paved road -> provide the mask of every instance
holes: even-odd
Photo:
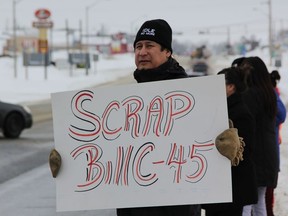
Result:
[[[85,211],[77,212],[56,212],[56,187],[55,182],[50,173],[48,163],[48,157],[50,149],[54,146],[52,130],[52,109],[50,100],[45,100],[31,103],[33,102],[26,103],[30,108],[34,117],[34,122],[33,130],[37,127],[41,127],[50,138],[44,139],[40,146],[30,137],[28,129],[22,139],[13,142],[13,140],[4,140],[1,144],[2,151],[0,153],[0,159],[1,165],[0,169],[1,173],[0,178],[0,215],[13,216],[74,216],[78,215],[85,216],[116,216],[116,209],[106,210]],[[134,82],[132,76],[128,76],[113,82],[100,85],[102,86],[117,85]],[[10,154],[3,150],[4,147],[9,150]],[[10,147],[17,144],[17,148]],[[38,137],[43,132],[39,132]],[[33,136],[38,133],[36,131]],[[26,145],[34,145],[32,147]],[[51,126],[46,127],[47,124]],[[23,145],[21,148],[21,141]]]
[[[50,174],[48,164],[45,164],[21,175],[16,178],[10,180],[0,185],[0,215],[11,216],[80,216],[115,216],[116,214],[114,209],[110,210],[85,211],[77,212],[56,212],[56,187],[55,183]]]

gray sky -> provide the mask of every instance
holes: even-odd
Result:
[[[65,20],[68,20],[69,27],[74,28],[79,28],[81,19],[83,31],[85,31],[86,25],[86,8],[89,7],[88,11],[89,19],[89,31],[96,33],[103,25],[108,33],[114,33],[119,31],[128,32],[135,32],[146,19],[162,18],[167,20],[175,32],[181,32],[188,37],[193,38],[192,40],[197,40],[202,37],[227,37],[228,25],[230,29],[231,38],[241,37],[238,35],[266,34],[268,30],[268,0],[177,0],[141,0],[143,1],[135,0],[16,0],[17,22],[20,27],[31,27],[33,21],[37,21],[34,12],[40,8],[45,8],[51,11],[51,19],[54,23],[54,29],[65,28]],[[288,0],[271,0],[274,25],[276,29],[288,27],[288,20],[287,16],[288,6]],[[12,11],[12,4],[13,0],[0,0],[0,31],[4,31],[12,27],[13,20]],[[210,34],[202,35],[198,34],[199,30]]]

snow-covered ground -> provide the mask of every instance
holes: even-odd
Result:
[[[95,62],[91,61],[91,67],[86,76],[86,69],[76,69],[74,65],[71,71],[68,64],[61,64],[61,69],[51,65],[45,69],[43,66],[34,66],[24,67],[22,58],[18,57],[17,77],[15,79],[14,66],[14,62],[13,58],[0,58],[0,100],[7,102],[18,103],[45,99],[49,99],[51,93],[65,91],[80,89],[115,80],[119,78],[133,73],[134,65],[133,54],[126,54],[114,56],[107,56],[99,55],[99,61]],[[56,53],[52,55],[56,59],[63,60],[66,53]]]
[[[88,76],[85,69],[73,69],[72,74],[69,68],[63,68],[60,70],[53,66],[47,67],[47,79],[45,79],[45,71],[44,67],[30,67],[26,68],[22,66],[22,59],[18,57],[18,64],[17,77],[15,78],[14,73],[13,58],[0,58],[0,100],[7,102],[18,103],[22,103],[33,102],[50,98],[50,94],[56,92],[74,90],[94,86],[106,82],[112,81],[124,76],[132,75],[135,68],[134,63],[133,54],[122,54],[124,55],[106,56],[99,55],[99,62],[92,62]],[[288,189],[287,185],[288,173],[288,122],[287,120],[282,129],[283,142],[281,145],[281,173],[280,171],[278,186],[275,191],[276,196],[275,207],[275,215],[284,216],[288,216]],[[282,99],[288,109],[288,53],[283,53],[282,66],[279,70],[282,78],[279,84]],[[213,60],[217,71],[225,67],[230,67],[232,60],[239,56],[221,57],[220,56]],[[276,69],[268,64],[267,52],[263,51],[256,51],[246,56],[258,56],[264,60],[268,66],[269,70]],[[60,53],[59,58],[63,57]]]

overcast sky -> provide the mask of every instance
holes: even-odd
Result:
[[[51,11],[51,20],[54,24],[54,29],[65,28],[65,20],[68,20],[69,27],[74,28],[79,28],[81,20],[83,31],[85,31],[86,25],[86,8],[88,8],[89,22],[89,32],[97,32],[103,25],[108,33],[114,33],[119,31],[126,32],[135,32],[145,20],[149,19],[160,18],[166,19],[170,24],[175,32],[180,32],[196,40],[200,37],[227,37],[228,25],[230,28],[230,32],[232,39],[239,35],[262,34],[266,34],[268,30],[268,0],[165,0],[83,0],[14,0],[17,2],[16,7],[16,18],[17,22],[20,27],[31,27],[33,21],[37,20],[33,12],[40,8],[45,8]],[[272,14],[276,29],[288,27],[288,20],[287,16],[288,10],[288,0],[271,0],[272,4]],[[13,22],[12,7],[13,0],[0,0],[0,31],[4,31],[12,27]],[[206,32],[206,35],[199,35],[199,31]]]

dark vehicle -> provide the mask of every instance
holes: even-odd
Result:
[[[31,128],[33,123],[32,115],[30,110],[28,107],[9,103],[1,102],[0,100],[0,129],[2,130],[3,134],[6,138],[18,138],[24,129]]]
[[[202,75],[207,75],[208,69],[208,65],[204,62],[199,62],[193,65],[193,71],[196,72],[204,74]]]
[[[210,58],[212,53],[207,49],[205,45],[202,45],[192,52],[191,57],[192,62],[191,64],[191,68],[188,72],[188,75],[191,77],[201,76],[205,76],[209,74],[209,63],[208,59]]]
[[[192,70],[186,71],[188,75],[189,76],[191,77],[204,76],[208,75],[208,68],[209,70],[207,63],[203,61],[199,61],[195,62],[192,66]]]

